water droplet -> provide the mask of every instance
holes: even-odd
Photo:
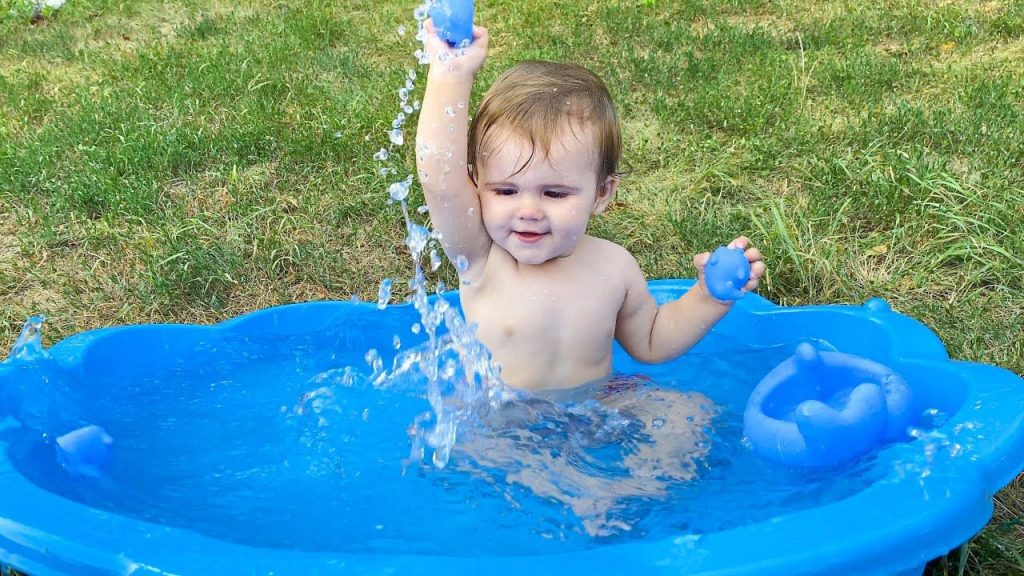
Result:
[[[414,110],[418,110],[421,108],[421,104],[420,100],[415,100],[413,104],[413,106]]]
[[[400,36],[404,36],[406,32],[406,27],[403,25],[399,25],[397,31]]]
[[[407,114],[412,114],[414,110],[413,106],[405,105],[402,108],[403,112]]]
[[[389,133],[389,137],[390,141],[396,145],[403,145],[404,141],[404,134],[402,130],[398,128],[394,128]]]
[[[339,139],[342,138],[343,133],[339,130],[334,133],[334,137],[335,139]]]
[[[386,278],[381,282],[378,294],[377,305],[378,309],[384,309],[391,297],[391,293],[392,283],[391,279]]]
[[[376,349],[372,348],[366,352],[364,359],[374,372],[379,372],[383,366],[383,362],[379,354]]]
[[[416,322],[411,327],[411,331],[415,334],[419,334],[421,331],[422,327],[420,323]]]
[[[661,417],[653,419],[651,425],[652,425],[652,429],[657,430],[663,427],[665,423],[665,419]]]
[[[453,117],[455,114],[455,110],[454,108],[450,106],[446,106],[444,109],[444,114],[449,117]]]
[[[367,408],[362,411],[362,418],[363,422],[368,421],[369,415],[369,409]]]
[[[401,348],[401,341],[398,335],[396,333],[393,338],[393,347],[397,350]]]
[[[421,5],[414,10],[414,17],[417,21],[421,21],[425,20],[428,16],[428,9],[425,5]]]
[[[411,222],[408,226],[408,231],[406,239],[406,244],[417,259],[422,253],[430,237],[429,230],[422,226]]]
[[[407,73],[407,76],[409,80],[414,80],[417,78],[417,74],[415,70],[413,69],[409,69]]]
[[[460,272],[464,272],[468,270],[469,264],[468,259],[463,255],[458,255],[455,259],[454,263],[456,268]]]
[[[458,107],[461,109],[466,107],[466,103],[465,101],[461,101],[459,102],[458,103]]]
[[[362,302],[357,294],[352,294],[350,298],[350,302],[355,303],[357,303]]]
[[[422,205],[417,208],[417,212],[420,214],[425,214],[429,211],[429,207],[426,205]]]
[[[404,114],[403,114],[399,117],[395,118],[392,123],[392,127],[398,129],[396,128],[401,128],[404,123]]]
[[[373,156],[374,160],[381,161],[387,160],[389,156],[389,151],[384,148],[382,148]]]
[[[431,271],[435,271],[441,266],[442,260],[440,256],[436,250],[431,250],[430,257],[431,267]]]
[[[405,87],[398,89],[398,92],[400,100],[404,102],[404,101],[408,100],[409,96],[409,88]]]
[[[392,200],[398,202],[405,200],[408,196],[410,184],[409,181],[402,181],[400,182],[393,183],[389,186],[388,191],[389,195]]]

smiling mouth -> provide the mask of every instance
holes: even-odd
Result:
[[[546,235],[546,233],[526,232],[514,231],[513,233],[516,238],[522,242],[529,244],[535,243],[536,242]]]

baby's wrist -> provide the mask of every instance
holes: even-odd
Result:
[[[702,304],[712,307],[727,310],[731,309],[735,301],[723,301],[716,298],[711,294],[704,280],[702,278],[694,287]]]
[[[475,78],[476,71],[471,71],[453,68],[451,67],[450,63],[432,63],[428,70],[428,81],[432,82],[447,83],[458,83],[462,84],[467,83],[471,85]]]

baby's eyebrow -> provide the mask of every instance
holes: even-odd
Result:
[[[537,187],[544,190],[555,189],[573,192],[578,192],[581,190],[576,187],[564,184],[542,184]],[[495,182],[486,182],[483,186],[490,187],[497,187],[520,188],[516,184],[504,181],[499,181]]]

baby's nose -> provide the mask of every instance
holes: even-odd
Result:
[[[519,209],[519,220],[536,221],[543,219],[544,215],[540,205],[536,200],[529,198],[525,198],[520,202]]]

